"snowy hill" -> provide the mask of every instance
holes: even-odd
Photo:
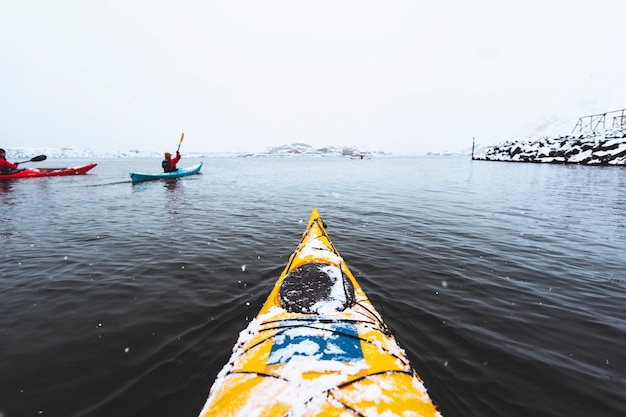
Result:
[[[365,154],[382,156],[383,155],[389,155],[379,151],[368,151],[358,147],[352,146],[332,146],[316,147],[303,143],[293,143],[270,148],[265,152],[253,156],[322,156],[326,157],[331,156],[339,156]]]

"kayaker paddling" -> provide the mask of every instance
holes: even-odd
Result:
[[[18,168],[19,161],[18,163],[12,163],[7,160],[6,159],[6,152],[4,149],[0,148],[0,174],[7,174],[15,172]]]
[[[199,173],[202,167],[203,163],[201,162],[193,166],[189,167],[178,168],[175,172],[148,173],[134,172],[130,172],[130,176],[133,183],[141,182],[146,181],[164,179],[171,179],[183,177],[193,175]]]
[[[162,167],[165,173],[169,173],[178,171],[176,164],[180,160],[181,156],[179,150],[181,145],[184,138],[184,132],[183,132],[179,141],[178,147],[176,151],[176,157],[172,158],[170,152],[165,152],[164,156],[164,160],[162,162]]]
[[[171,172],[175,172],[178,170],[177,166],[176,166],[181,157],[181,155],[178,150],[177,152],[176,150],[176,157],[172,158],[170,152],[165,152],[164,156],[164,160],[162,162],[162,167],[165,173]]]

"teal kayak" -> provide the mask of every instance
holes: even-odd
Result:
[[[196,174],[200,172],[203,163],[202,162],[198,164],[191,167],[185,168],[179,168],[176,172],[160,173],[143,173],[131,172],[130,175],[132,182],[136,182],[154,180],[175,178],[187,176]]]

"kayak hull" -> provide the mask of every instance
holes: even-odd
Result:
[[[330,241],[317,209],[313,210],[302,239],[258,314],[240,334],[230,359],[217,376],[200,416],[374,416],[388,415],[409,416],[440,416],[429,396],[423,383],[411,365],[406,355]]]
[[[131,172],[130,175],[132,182],[138,182],[154,180],[167,179],[176,178],[193,175],[199,173],[203,165],[202,162],[198,164],[191,167],[185,168],[179,168],[177,171],[168,173],[145,173]]]
[[[96,166],[96,163],[88,164],[74,167],[62,168],[33,168],[21,170],[14,173],[0,175],[0,180],[5,179],[30,178],[39,177],[69,176],[72,175],[83,175]]]

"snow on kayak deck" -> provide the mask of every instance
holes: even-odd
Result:
[[[329,328],[333,323],[319,323],[333,317],[331,316],[319,316],[319,322],[315,322],[320,338],[311,337],[311,328],[307,326],[296,327],[274,337],[273,343],[282,346],[276,352],[271,354],[267,364],[280,363],[280,383],[274,378],[264,378],[246,400],[244,405],[233,413],[225,414],[244,417],[260,415],[270,401],[282,403],[290,409],[288,416],[302,416],[315,415],[320,412],[320,407],[328,403],[328,397],[319,394],[328,392],[349,381],[369,367],[363,357],[350,361],[325,360],[326,357],[351,356],[341,344],[328,341],[328,337],[322,334],[325,328]],[[238,365],[240,360],[261,332],[267,331],[266,323],[276,322],[285,318],[286,310],[280,307],[273,307],[265,313],[254,318],[240,334],[229,361],[219,373],[211,389],[211,394],[220,391],[227,383],[227,378]],[[383,384],[377,383],[363,384],[362,388],[354,391],[349,398],[342,397],[342,401],[354,404],[369,402],[376,404],[384,404],[394,401],[383,392],[402,391],[401,387],[395,386],[392,378],[383,379]],[[396,357],[398,369],[406,365],[399,359],[406,357],[404,350],[395,342],[385,343],[381,342],[375,347]],[[420,402],[430,402],[426,388],[420,379],[413,375],[410,383],[415,392],[421,394]],[[390,411],[380,415],[375,407],[369,410],[359,409],[367,416],[420,416],[419,412],[396,414]],[[341,314],[356,317],[362,317],[362,313],[348,308]],[[282,343],[281,338],[297,339],[302,338],[300,343]],[[200,415],[205,415],[210,404],[210,396]],[[257,374],[251,373],[244,378],[259,378]],[[311,373],[320,374],[314,378],[310,378]],[[437,411],[433,416],[441,416]]]

